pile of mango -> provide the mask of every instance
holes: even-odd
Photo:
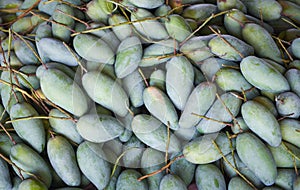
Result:
[[[0,60],[1,64],[0,93],[0,190],[78,190],[83,189],[116,190],[244,190],[251,189],[276,190],[300,190],[300,184],[300,22],[300,0],[294,0],[4,0],[0,0]]]

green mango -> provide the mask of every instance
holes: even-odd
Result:
[[[275,105],[274,105],[273,101],[268,98],[269,97],[263,96],[258,96],[254,98],[253,101],[255,101],[264,106],[276,117],[278,116],[278,112]]]
[[[120,46],[120,41],[117,36],[116,36],[112,30],[108,29],[101,29],[103,30],[98,30],[90,32],[92,34],[98,37],[102,40],[107,43],[113,52],[116,52],[118,48],[119,44]],[[89,28],[84,25],[84,29],[83,30],[87,29],[91,29],[105,27],[105,25],[101,23],[91,23]]]
[[[133,30],[131,26],[127,24],[122,24],[120,23],[123,23],[128,22],[125,16],[124,16],[120,14],[112,14],[108,19],[108,21],[109,25],[113,25],[114,27],[113,26],[112,30],[116,36],[117,36],[120,41],[122,41],[129,37],[133,34]],[[120,26],[116,26],[114,25],[118,25]]]
[[[67,65],[68,66],[77,66],[79,57],[71,48],[66,45],[61,41],[57,39],[49,37],[45,37],[40,39],[37,43],[37,49],[42,60],[49,60]]]
[[[206,36],[199,36],[193,37],[189,39],[184,43],[181,45],[180,50],[186,57],[190,59],[194,62],[197,63],[213,56],[208,46],[208,41],[214,37],[214,35],[210,35]]]
[[[295,93],[291,92],[285,92],[280,94],[275,98],[276,106],[278,113],[282,116],[284,116],[290,118],[298,118],[300,115],[300,99]]]
[[[78,186],[81,182],[81,176],[76,160],[76,158],[74,150],[72,146],[64,137],[60,136],[55,136],[57,137],[51,138],[49,139],[47,145],[47,151],[48,157],[52,166],[57,173],[58,175],[67,185],[72,186]]]
[[[230,141],[224,133],[213,133],[211,134],[210,134],[193,139],[192,141],[185,145],[183,149],[183,153],[186,160],[192,163],[197,164],[204,164],[211,163],[220,159],[222,156],[215,145],[213,144],[213,140],[225,156],[231,152],[231,148]],[[235,146],[233,142],[233,149],[234,147]]]
[[[84,140],[82,138],[79,134],[76,129],[76,123],[73,121],[64,119],[69,117],[64,113],[60,111],[57,109],[51,109],[49,113],[49,122],[52,130],[58,134],[62,135],[74,142],[79,144],[80,143]],[[57,117],[59,118],[54,118]],[[60,118],[61,118],[63,119],[59,119]]]
[[[32,146],[36,151],[40,153],[44,150],[46,138],[44,125],[41,119],[27,119],[29,120],[21,121],[14,121],[12,124],[17,134],[18,134],[20,138]],[[10,116],[12,120],[15,120],[23,118],[30,117],[39,116],[39,114],[32,105],[26,102],[22,102],[24,103],[18,103],[12,106],[10,112]]]
[[[143,93],[144,104],[150,113],[157,118],[163,123],[166,125],[170,125],[170,129],[176,130],[179,128],[178,121],[178,116],[175,109],[174,105],[172,104],[170,100],[164,92],[153,86],[150,86],[145,89]]]
[[[255,53],[259,56],[264,58],[268,58],[280,63],[282,62],[281,54],[279,49],[269,32],[261,26],[257,24],[253,23],[248,23],[246,24],[245,24],[242,30],[242,36],[245,42],[252,46],[254,49]]]
[[[74,12],[74,8],[68,5],[64,4],[58,4],[55,8],[55,9],[52,15],[53,20],[57,22],[58,24],[54,23],[52,25],[52,31],[53,37],[54,37],[60,40],[64,41],[68,43],[70,40],[70,36],[71,32],[70,29],[74,29],[75,23],[74,19],[71,17],[75,15]],[[64,27],[62,25],[67,26],[69,28]],[[59,25],[59,24],[63,24],[61,25]]]
[[[216,93],[217,90],[215,85],[213,83],[207,82],[203,82],[196,86],[189,97],[182,113],[179,120],[179,124],[181,128],[191,128],[198,124],[201,119],[200,117],[191,114],[193,113],[201,115],[205,115],[205,114],[209,109],[213,103],[215,99]]]
[[[88,142],[83,142],[78,146],[76,154],[78,164],[81,171],[98,189],[102,189],[106,187],[108,185],[111,172],[111,166],[109,162],[97,155],[94,151],[90,149],[87,143]]]
[[[25,180],[21,182],[18,188],[18,190],[46,190],[48,189],[46,185],[40,181],[36,179],[32,179],[28,178],[30,179],[25,179]]]
[[[242,133],[237,136],[236,142],[236,146],[237,152],[241,160],[265,185],[269,186],[275,183],[275,182],[277,175],[277,171],[276,164],[272,155],[269,149],[263,143],[259,138],[254,135],[250,133]]]
[[[141,115],[137,115],[133,118],[132,125],[132,129],[135,135],[144,143],[154,149],[164,152],[166,151],[168,140],[168,136],[167,127],[160,122],[160,121],[153,117],[149,115],[143,114],[139,114]],[[181,151],[180,150],[181,146],[179,141],[176,137],[176,136],[171,134],[170,136],[169,143],[168,152],[172,153]]]
[[[249,131],[249,128],[245,122],[243,118],[244,117],[237,117],[233,122],[233,126],[231,126],[231,129],[234,134],[237,134],[241,132]]]
[[[192,163],[191,163],[184,158],[179,158],[181,159],[177,159],[175,162],[174,161],[170,167],[170,170],[173,175],[177,175],[179,178],[183,180],[187,187],[192,182],[195,174],[196,169],[196,165]],[[176,154],[171,156],[171,158],[179,155]]]
[[[173,174],[166,174],[162,179],[160,183],[159,190],[187,190],[187,187],[183,180],[178,176]]]
[[[288,190],[293,190],[293,183],[297,176],[294,169],[278,169],[278,174],[276,178],[275,184],[283,189]]]
[[[164,4],[164,0],[154,0],[150,1],[146,0],[128,0],[128,2],[137,7],[148,9],[153,9],[158,7]]]
[[[150,80],[149,82],[150,86],[154,86],[165,92],[166,78],[166,72],[164,70],[158,69],[154,71],[153,71],[150,76]]]
[[[299,131],[300,127],[300,122],[299,120],[286,118],[280,121],[279,122],[281,132],[282,136],[282,139],[287,142],[291,143],[295,145],[299,148],[300,148],[300,141],[299,143],[300,133]]]
[[[0,171],[1,169],[0,176],[0,188],[4,190],[9,190],[13,187],[12,186],[9,170],[7,163],[1,158],[0,159]]]
[[[250,129],[252,131],[265,141],[271,146],[276,147],[281,143],[282,137],[280,130],[280,127],[278,122],[274,115],[264,106],[255,101],[250,100],[250,101],[245,102],[242,106],[241,111],[243,118]]]
[[[257,88],[261,90],[264,90],[273,93],[278,93],[290,90],[290,86],[286,78],[277,70],[272,66],[262,59],[259,58],[254,56],[248,56],[241,61],[240,65],[241,71],[246,80],[251,84]]]
[[[294,39],[291,45],[291,49],[293,54],[296,58],[300,59],[300,50],[299,52],[300,44],[300,38],[296,38],[295,41]]]
[[[168,40],[162,40],[153,44],[149,45],[148,47],[144,48],[143,55],[142,59],[139,65],[141,67],[145,67],[154,66],[163,63],[167,61],[174,55],[174,51],[177,51],[178,49],[178,42],[171,39],[166,39]]]
[[[199,132],[202,133],[211,133],[218,132],[223,128],[226,126],[225,122],[230,122],[233,120],[232,115],[235,117],[239,112],[242,102],[242,101],[234,96],[230,93],[226,93],[220,96],[220,100],[218,99],[214,102],[205,115],[205,117],[211,118],[215,120],[202,119],[199,123],[198,123],[196,127]],[[214,120],[220,121],[225,123],[222,123],[214,121]]]
[[[48,187],[50,187],[52,179],[52,177],[49,166],[48,165],[44,160],[38,153],[28,146],[22,143],[19,143],[12,146],[10,156],[10,160],[18,167],[27,172],[29,172],[35,175]],[[18,169],[15,167],[13,167],[14,170],[19,177],[21,173],[22,175],[25,179],[32,177],[24,172],[20,173]]]
[[[10,154],[10,150],[11,148],[14,144],[10,139],[5,132],[0,132],[0,153],[5,156],[8,157]],[[10,132],[10,135],[16,143],[20,143],[23,142],[19,136],[15,133]]]
[[[142,46],[140,41],[138,37],[133,36],[125,39],[121,42],[118,48],[116,56],[115,69],[116,74],[118,78],[123,78],[127,76],[131,73],[137,68],[142,57]]]
[[[117,115],[124,116],[126,115],[128,111],[127,106],[129,105],[128,102],[128,97],[125,91],[124,90],[118,83],[108,76],[106,74],[95,71],[91,71],[84,74],[82,79],[82,83],[85,90],[92,100],[117,114]]]
[[[278,147],[273,147],[268,145],[268,147],[270,150],[276,163],[277,167],[286,168],[294,168],[295,164],[298,167],[300,167],[300,161],[296,159],[294,161],[294,157],[288,152],[288,150],[292,152],[295,155],[299,157],[300,155],[300,149],[297,147],[291,144],[286,142],[283,145],[283,141]]]
[[[102,114],[100,115],[92,114],[88,114],[79,118],[79,119],[76,125],[78,133],[85,139],[92,142],[99,143],[105,142],[113,139],[119,136],[123,133],[124,129],[123,125],[119,122],[118,121],[118,120],[111,116]]]
[[[226,187],[225,180],[223,175],[218,167],[212,164],[206,164],[202,165],[198,165],[196,169],[195,178],[198,189],[209,190],[213,190],[211,189],[217,190],[221,190],[226,189]]]
[[[141,171],[143,175],[146,175],[156,171],[160,169],[164,166],[164,163],[165,155],[161,152],[151,148],[147,148],[143,153],[141,160]],[[153,176],[148,177],[147,179],[149,190],[155,190],[159,189],[160,182],[164,175],[165,175],[165,171],[163,171]]]
[[[170,36],[179,42],[180,42],[184,41],[187,37],[191,35],[191,29],[185,19],[181,16],[177,14],[173,14],[169,15],[164,23],[167,31]]]
[[[140,164],[144,149],[145,149],[145,144],[139,139],[134,135],[132,135],[130,139],[125,143],[124,144],[123,148],[122,165],[123,166],[127,168],[140,168],[141,166]]]
[[[37,66],[33,65],[26,65],[22,67],[19,70],[19,71],[24,74],[20,74],[18,73],[17,77],[19,82],[21,86],[30,89],[34,89],[36,90],[40,88],[39,80],[38,79],[35,74],[36,70],[37,70]]]
[[[235,91],[240,92],[248,90],[253,87],[252,85],[248,83],[248,82],[243,76],[240,71],[234,69],[228,68],[221,68],[215,75],[215,80],[219,87],[226,92],[227,91]]]
[[[213,81],[215,75],[218,70],[222,68],[229,67],[234,67],[239,66],[239,65],[231,61],[226,60],[218,58],[216,58],[212,57],[212,58],[205,59],[205,60],[198,65],[197,65],[200,69],[204,75],[207,80],[209,81]]]
[[[80,56],[89,61],[92,61],[104,63],[112,65],[113,64],[115,60],[114,53],[107,43],[105,42],[101,39],[95,36],[88,34],[80,34],[75,37],[73,41],[73,45],[75,50]],[[99,56],[99,52],[101,52],[101,56]]]
[[[133,23],[133,25],[137,31],[139,33],[143,36],[148,40],[161,40],[166,39],[169,37],[167,31],[163,25],[157,20],[148,20],[146,21]],[[148,18],[154,18],[154,15],[149,11],[145,9],[141,8],[136,8],[134,12],[133,11],[130,18],[131,22],[132,22],[145,19]]]
[[[252,190],[253,188],[246,182],[240,177],[236,176],[236,177],[231,178],[228,185],[228,190],[241,190],[239,189],[248,190]]]
[[[296,69],[289,69],[285,74],[285,76],[290,86],[292,92],[293,91],[295,93],[299,96],[300,96],[300,70]]]
[[[221,35],[213,38],[209,41],[208,45],[212,53],[223,59],[231,61],[241,61],[243,58],[254,54],[254,50],[251,46],[239,39],[235,37],[228,35]],[[225,40],[226,42],[223,41]]]
[[[50,68],[46,69],[42,66],[40,66],[37,71],[37,76],[40,80],[41,89],[46,98],[50,100],[50,101],[76,116],[81,116],[88,111],[88,99],[86,95],[77,83],[65,73],[59,70],[54,68]]]
[[[182,110],[183,110],[185,106],[191,92],[192,92],[194,79],[194,72],[192,64],[190,63],[186,57],[182,56],[178,57],[175,57],[171,58],[171,60],[167,62],[166,67],[167,71],[166,72],[166,90],[168,95],[173,103],[177,109]],[[176,76],[177,80],[174,80],[174,76]]]
[[[238,10],[243,12],[247,12],[247,7],[239,0],[228,0],[224,1],[222,0],[218,0],[217,3],[218,8],[220,11],[233,10]]]
[[[247,19],[247,18],[243,12],[239,10],[235,9],[231,9],[226,15],[225,13],[224,20],[224,25],[229,34],[230,34],[240,39],[242,39],[242,26],[246,23]],[[225,1],[219,1],[217,2],[222,2],[226,3],[229,1],[223,2]],[[231,2],[233,1],[237,1],[235,0],[231,0]]]
[[[249,1],[245,0],[241,0],[246,6],[249,13],[254,16],[258,18],[260,18],[265,21],[277,20],[278,19],[281,17],[282,8],[280,4],[277,1],[273,0],[251,0]]]
[[[19,60],[25,65],[30,64],[39,64],[39,61],[35,54],[37,54],[37,51],[33,43],[27,40],[24,40],[27,42],[25,42],[21,39],[18,38],[14,40],[14,51]],[[30,47],[30,48],[28,47],[29,45]]]
[[[192,5],[184,9],[182,16],[185,18],[190,18],[195,20],[198,21],[202,22],[213,14],[217,12],[217,6],[213,4],[209,4],[201,3],[203,4],[198,4]]]
[[[138,181],[137,179],[142,176],[138,171],[130,169],[125,169],[127,170],[122,171],[118,178],[116,186],[116,190],[129,190],[127,189],[134,190],[148,190],[148,186],[146,181],[145,180],[141,181]]]
[[[282,12],[281,14],[288,17],[289,18],[294,22],[297,24],[300,24],[300,15],[299,11],[300,7],[299,3],[297,4],[293,2],[280,0],[278,2],[282,7]]]

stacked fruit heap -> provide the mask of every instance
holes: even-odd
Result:
[[[300,189],[299,169],[300,165],[300,54],[300,0],[124,0],[0,0],[1,75],[0,84],[1,94],[0,115],[0,190],[74,189],[93,188],[109,190],[144,190],[227,189],[231,190],[252,189]]]

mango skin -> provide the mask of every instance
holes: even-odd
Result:
[[[172,174],[168,174],[166,175],[165,175],[162,179],[160,183],[159,190],[187,190],[187,188],[184,182],[181,178],[176,175]]]
[[[288,82],[284,76],[277,70],[272,66],[270,65],[265,61],[264,60],[254,56],[248,56],[241,61],[240,65],[242,74],[249,83],[258,88],[261,90],[264,90],[273,93],[279,93],[290,90],[290,86]]]
[[[249,89],[253,86],[251,84],[247,82],[247,81],[242,75],[240,71],[234,69],[228,68],[222,68],[216,73],[215,78],[215,80],[219,87],[226,92],[227,91],[234,91],[241,92]]]
[[[141,160],[141,171],[143,175],[146,175],[153,172],[158,170],[162,167],[164,166],[163,159],[164,161],[164,153],[161,152],[151,148],[147,148],[143,153]],[[163,171],[155,175],[148,178],[147,179],[149,190],[155,190],[159,189],[159,185],[161,180],[165,174],[165,171]]]
[[[300,134],[299,132],[295,132],[295,131],[300,129],[300,122],[299,120],[286,118],[279,122],[283,140],[293,144],[300,148],[300,141],[299,143]]]
[[[148,186],[146,180],[140,181],[137,180],[138,178],[142,176],[138,171],[130,169],[126,169],[119,175],[116,186],[116,190],[129,190],[127,189],[136,190],[148,190]]]
[[[233,36],[227,35],[221,35],[221,37],[217,36],[213,38],[209,41],[208,45],[212,53],[213,53],[223,59],[225,59],[231,61],[241,61],[243,57],[246,57],[254,54],[254,50],[251,46],[239,39]],[[227,43],[224,42],[223,39],[226,40]]]
[[[46,69],[42,66],[40,66],[37,71],[37,75],[40,80],[41,89],[44,95],[51,101],[62,108],[75,115],[76,116],[81,116],[88,111],[88,99],[83,91],[77,83],[71,79],[71,78],[61,71],[57,69],[51,68]]]
[[[50,125],[54,132],[56,132],[56,133],[64,136],[76,143],[80,144],[83,140],[83,139],[79,134],[76,129],[76,124],[74,121],[70,120],[59,119],[53,118],[49,118],[49,121]],[[51,111],[50,109],[49,116],[51,117],[55,117],[68,118],[68,116],[57,109],[52,109]]]
[[[119,78],[123,78],[127,76],[133,72],[135,70],[136,70],[142,57],[143,51],[142,47],[141,42],[138,37],[134,36],[133,37],[129,37],[123,40],[120,44],[117,51],[115,64],[114,65],[116,76]]]
[[[208,82],[203,82],[196,86],[190,95],[188,99],[184,109],[181,115],[179,120],[179,124],[181,128],[191,128],[198,124],[198,122],[202,119],[194,115],[191,114],[194,113],[201,115],[205,115],[205,114],[213,103],[215,99],[215,95],[217,91],[216,85],[212,83]]]
[[[81,171],[98,189],[102,189],[108,185],[111,172],[111,165],[104,159],[99,156],[93,151],[90,149],[86,142],[82,142],[79,146],[76,153],[77,159],[78,164]]]
[[[268,58],[278,62],[281,63],[282,61],[280,51],[275,42],[269,33],[264,28],[257,24],[251,23],[247,23],[242,30],[242,35],[245,42],[252,46],[254,49],[256,54],[260,57]]]
[[[232,121],[232,117],[228,112],[224,105],[229,109],[232,114],[232,115],[236,116],[239,112],[241,105],[242,101],[229,93],[225,93],[220,96],[221,100],[217,99],[212,105],[205,115],[206,117],[215,119],[216,120],[226,122],[230,122]],[[226,126],[226,124],[216,122],[212,120],[202,119],[198,124],[196,127],[199,132],[205,134],[218,132]]]
[[[152,87],[150,86],[144,90],[143,95],[144,103],[149,112],[158,119],[166,125],[168,125],[168,121],[170,124],[170,128],[176,131],[179,127],[178,122],[178,116],[175,109],[174,105],[173,105],[168,97],[164,92],[153,86]]]
[[[300,115],[300,100],[299,96],[292,92],[286,92],[279,94],[275,99],[276,103],[276,107],[280,115],[283,116],[290,118],[298,118]]]
[[[12,188],[11,177],[10,179],[9,169],[7,164],[1,157],[0,160],[0,172],[1,170],[0,177],[0,188],[4,190],[10,190]]]
[[[300,167],[300,161],[296,159],[295,162],[293,157],[290,153],[289,154],[287,149],[289,149],[292,153],[298,157],[300,156],[300,149],[296,146],[292,144],[285,142],[283,144],[283,142],[277,147],[268,146],[268,147],[270,150],[276,163],[277,167],[282,168],[294,168],[295,164],[298,167]]]
[[[48,189],[46,185],[39,181],[38,180],[29,178],[30,179],[25,179],[25,180],[21,182],[18,188],[18,190],[30,190],[28,189],[32,190],[34,189],[35,190],[46,190]]]
[[[214,140],[224,155],[226,155],[231,152],[230,143],[227,137],[224,133],[213,133],[208,135],[207,135],[197,138],[194,139],[186,145],[183,149],[183,153],[187,161],[188,161],[195,164],[206,164],[211,163],[218,160],[222,157],[219,152],[218,150],[212,142]],[[235,146],[233,142],[233,147]]]
[[[49,139],[48,143],[47,144],[47,154],[52,166],[57,173],[60,177],[67,185],[72,186],[76,186],[80,185],[81,181],[81,175],[77,164],[74,150],[72,146],[64,137],[60,136],[56,136],[56,137]]]
[[[277,147],[281,143],[282,137],[279,124],[277,120],[273,114],[265,107],[257,102],[251,100],[246,102],[242,105],[242,107],[241,112],[246,124],[250,129],[252,131],[265,141],[270,145],[274,147]]]
[[[215,189],[216,190],[221,190],[226,189],[226,185],[225,180],[223,175],[218,167],[212,164],[206,164],[204,165],[198,165],[196,169],[196,173],[195,176],[196,182],[198,189],[205,190]]]
[[[242,133],[237,136],[236,145],[237,152],[239,156],[242,161],[265,185],[269,186],[275,183],[275,182],[277,175],[277,171],[276,164],[269,149],[263,143],[259,138],[254,135],[250,133]]]
[[[45,140],[46,138],[44,125],[41,119],[30,119],[30,120],[22,121],[17,121],[12,123],[14,128],[16,132],[20,137],[23,140],[31,145],[37,152],[41,153],[43,150],[45,146]],[[39,116],[38,112],[28,103],[26,102],[22,102],[24,103],[18,103],[13,106],[12,106],[10,114],[12,120],[21,118],[26,117],[28,117]]]
[[[228,185],[228,190],[241,190],[239,189],[248,190],[252,190],[253,188],[248,184],[240,177],[236,177],[238,176],[231,178]]]
[[[91,142],[97,143],[101,143],[106,142],[115,138],[119,136],[123,133],[124,129],[123,125],[115,118],[111,116],[102,114],[99,115],[95,114],[88,114],[79,118],[79,119],[76,125],[76,128],[79,134],[85,139]]]
[[[285,74],[285,76],[291,88],[291,92],[292,91],[298,95],[300,98],[300,70],[292,68],[293,69],[289,69]]]
[[[37,46],[38,52],[40,55],[43,61],[48,62],[49,62],[49,60],[56,62],[59,62],[66,65],[71,66],[77,66],[78,64],[76,57],[78,58],[78,56],[75,52],[71,53],[68,49],[63,43],[63,42],[57,39],[49,37],[46,37],[41,39],[37,42]],[[73,55],[74,53],[74,57]]]
[[[73,43],[75,51],[82,57],[87,60],[90,61],[100,62],[108,64],[113,64],[115,60],[114,53],[109,46],[109,45],[99,38],[92,35],[86,34],[79,34],[74,38]],[[101,56],[99,56],[100,51],[101,52]]]
[[[168,95],[173,103],[178,109],[183,110],[189,96],[193,88],[194,74],[193,66],[185,56],[181,56],[179,57],[173,57],[169,62],[168,61],[166,66],[167,70],[166,75],[166,90]],[[174,76],[176,76],[177,80],[174,80]]]
[[[16,164],[19,167],[26,171],[34,174],[39,177],[42,182],[44,182],[47,187],[50,187],[52,179],[52,177],[49,166],[48,165],[40,155],[31,148],[24,144],[24,143],[20,143],[15,145],[11,148],[10,160]],[[22,172],[22,176],[26,179],[31,177],[29,175]],[[15,168],[14,168],[14,169],[19,176],[19,171]]]
[[[181,16],[176,14],[171,14],[173,15],[169,15],[167,19],[164,24],[165,24],[166,29],[170,36],[180,42],[184,41],[191,33],[191,30],[188,24],[185,19]]]
[[[92,100],[93,100],[103,106],[116,113],[117,115],[124,116],[126,115],[128,111],[126,106],[129,105],[128,102],[129,100],[127,95],[123,88],[115,81],[113,79],[106,75],[102,73],[96,71],[93,71],[85,73],[82,79],[82,83],[85,90]]]
[[[261,18],[265,21],[270,21],[279,19],[281,16],[282,8],[280,4],[277,1],[273,0],[253,0],[249,1],[245,0],[242,0],[242,1],[247,7],[250,14],[258,18],[263,17]]]
[[[158,120],[155,118],[149,115],[143,114],[139,114],[134,117],[132,123],[132,129],[135,135],[144,143],[154,149],[164,152],[166,151],[167,140],[168,138],[167,131],[167,127]],[[175,135],[171,134],[170,137],[170,143],[169,147],[168,152],[173,153],[179,152],[181,148],[181,145],[179,141],[176,137]]]
[[[293,40],[291,47],[292,52],[295,57],[299,59],[300,59],[300,50],[299,52],[300,44],[300,38],[296,38],[298,39]]]

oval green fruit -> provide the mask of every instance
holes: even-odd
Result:
[[[282,136],[280,131],[280,127],[278,122],[274,115],[264,106],[260,104],[257,102],[251,100],[246,102],[242,105],[242,107],[241,112],[244,120],[247,125],[250,129],[252,131],[265,141],[270,145],[274,147],[278,147],[281,142]]]
[[[263,90],[274,93],[278,93],[291,90],[287,80],[286,79],[281,73],[272,66],[262,59],[259,58],[254,56],[248,56],[241,61],[240,65],[242,74],[249,83],[258,88],[261,90]]]
[[[250,133],[242,133],[237,136],[236,145],[237,152],[239,156],[242,161],[265,185],[269,186],[275,183],[275,182],[277,175],[277,171],[276,164],[269,149],[263,143],[259,138],[254,135]]]

